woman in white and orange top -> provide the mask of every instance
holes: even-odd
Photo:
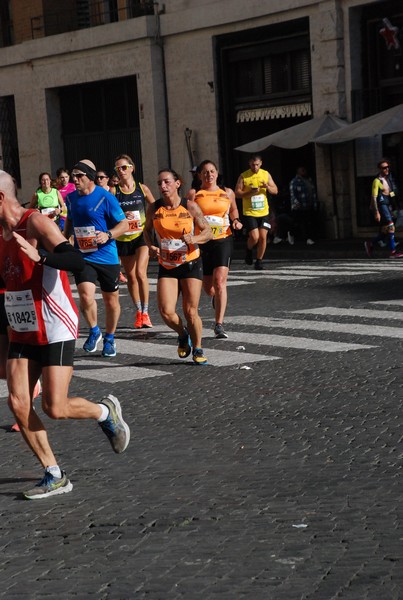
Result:
[[[212,303],[215,310],[215,322],[214,331],[216,339],[224,339],[228,337],[223,326],[224,317],[227,304],[227,281],[233,250],[233,238],[230,224],[231,220],[233,228],[238,230],[242,228],[242,224],[239,219],[239,214],[233,190],[218,184],[219,173],[215,163],[209,160],[205,160],[199,165],[198,169],[201,185],[199,191],[192,189],[188,194],[188,198],[194,200],[201,209],[212,230],[213,239],[202,246],[203,276],[203,288],[212,299]]]
[[[180,197],[181,180],[177,173],[169,168],[159,172],[158,181],[161,197],[155,203],[148,206],[144,231],[144,237],[151,258],[158,258],[159,267],[157,293],[159,310],[164,322],[178,334],[178,357],[185,358],[193,351],[193,361],[198,365],[208,364],[202,348],[202,324],[198,311],[203,278],[199,244],[207,242],[212,236],[211,228],[196,203]],[[186,327],[176,310],[179,292],[182,292],[182,304]],[[153,237],[155,232],[156,244]]]

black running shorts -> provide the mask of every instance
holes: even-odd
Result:
[[[31,345],[18,342],[11,342],[9,348],[8,359],[26,359],[34,361],[38,363],[43,367],[52,366],[73,366],[75,345],[75,339],[61,342],[57,342],[45,345]]]
[[[86,261],[85,267],[82,271],[73,273],[74,275],[76,286],[80,283],[89,282],[94,284],[98,281],[102,291],[108,293],[117,291],[119,288],[119,284],[120,264],[106,264],[94,263]]]
[[[232,235],[222,239],[211,240],[201,246],[202,259],[203,265],[203,274],[208,276],[212,275],[215,268],[222,266],[229,268],[233,251],[233,237]]]
[[[160,265],[159,266],[158,279],[163,278],[173,278],[178,280],[190,278],[201,280],[203,279],[203,273],[202,260],[200,256],[194,261],[187,262],[177,267],[171,269],[167,269]]]

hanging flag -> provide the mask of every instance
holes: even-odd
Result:
[[[392,25],[389,19],[385,18],[381,21],[383,21],[384,27],[379,31],[380,35],[384,38],[388,51],[393,48],[397,51],[400,47],[400,43],[398,39],[398,34],[399,28]]]

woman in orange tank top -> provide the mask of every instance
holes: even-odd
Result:
[[[150,258],[158,258],[159,264],[157,294],[159,311],[165,323],[178,334],[178,358],[186,358],[193,351],[193,361],[198,365],[208,364],[202,348],[202,324],[198,311],[202,285],[202,266],[198,244],[204,243],[212,238],[212,231],[197,203],[180,198],[181,180],[177,173],[169,168],[159,172],[158,181],[161,197],[155,203],[148,205],[144,230],[144,240],[149,249]],[[182,292],[182,306],[186,323],[185,327],[176,309],[179,292]],[[155,245],[153,233],[158,241]]]
[[[215,322],[214,331],[216,339],[224,339],[228,337],[223,325],[224,317],[227,304],[227,281],[233,249],[233,238],[230,223],[231,219],[233,229],[242,230],[242,224],[239,219],[239,214],[233,190],[224,186],[220,187],[218,183],[219,172],[216,166],[211,160],[206,160],[199,164],[198,171],[201,183],[199,191],[192,189],[188,194],[188,198],[193,200],[198,204],[211,228],[213,235],[213,239],[202,246],[203,274],[203,287],[206,293],[211,297],[215,315]]]

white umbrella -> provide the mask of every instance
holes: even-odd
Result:
[[[259,152],[272,145],[282,148],[293,149],[301,147],[311,142],[315,142],[318,137],[341,128],[345,128],[347,124],[345,121],[331,114],[325,114],[320,117],[316,117],[294,126],[285,129],[254,141],[235,148],[237,150],[250,153]]]
[[[315,143],[331,144],[347,142],[360,138],[371,137],[399,132],[403,132],[403,103],[391,108],[355,122],[337,131],[332,132],[317,138]]]

